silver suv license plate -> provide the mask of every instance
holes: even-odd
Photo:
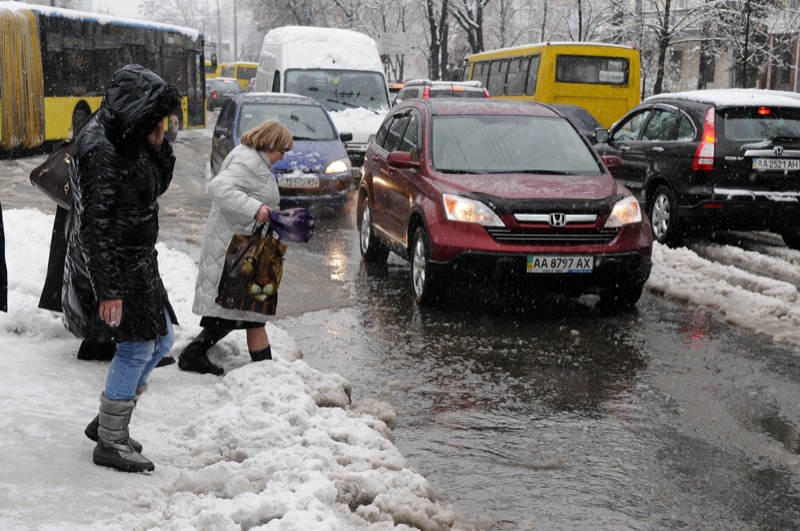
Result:
[[[584,273],[592,273],[593,269],[593,257],[589,256],[538,256],[528,255],[526,271],[529,273],[547,273],[551,274],[556,273],[567,274]]]
[[[800,159],[767,158],[753,158],[752,168],[757,170],[794,171],[800,170]]]

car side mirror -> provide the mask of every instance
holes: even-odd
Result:
[[[341,142],[348,142],[353,140],[353,134],[348,132],[344,132],[346,133],[340,133],[339,137],[340,137]]]
[[[594,132],[594,138],[597,143],[605,143],[609,141],[610,135],[608,130],[604,128],[597,128]]]
[[[398,152],[392,152],[387,155],[387,165],[399,168],[420,168],[420,163],[413,160],[410,152],[402,152],[396,151]]]
[[[604,164],[609,171],[613,173],[613,171],[622,167],[622,161],[620,157],[616,155],[604,155],[601,157]]]

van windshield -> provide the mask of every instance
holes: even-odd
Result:
[[[331,111],[341,111],[352,108],[364,108],[379,113],[387,112],[389,108],[387,89],[384,77],[380,73],[374,72],[327,69],[319,69],[307,70],[286,70],[285,91],[314,98]]]

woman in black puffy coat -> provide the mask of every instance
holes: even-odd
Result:
[[[92,458],[96,464],[134,472],[152,471],[155,465],[141,455],[141,445],[129,437],[128,426],[136,401],[145,388],[150,372],[170,349],[174,339],[173,324],[177,322],[159,273],[156,248],[158,229],[158,197],[166,191],[171,181],[175,160],[171,146],[164,136],[164,118],[181,102],[177,90],[152,72],[137,65],[129,65],[116,72],[107,89],[99,110],[78,136],[71,166],[71,182],[74,202],[69,214],[73,229],[69,232],[62,301],[63,319],[66,326],[76,336],[94,341],[117,343],[117,352],[110,366],[100,404],[100,413],[85,430],[87,436],[98,441]]]

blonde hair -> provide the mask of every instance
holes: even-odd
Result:
[[[265,152],[270,151],[288,151],[292,149],[293,145],[293,141],[292,136],[288,129],[281,123],[275,120],[267,120],[247,131],[241,136],[240,143],[252,148]]]

